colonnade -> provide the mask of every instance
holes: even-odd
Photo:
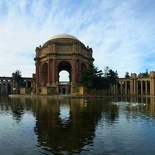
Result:
[[[0,94],[12,94],[17,93],[18,89],[17,91],[17,84],[12,77],[0,77]],[[25,83],[25,87],[28,88],[28,87],[32,87],[32,78],[23,78]]]
[[[138,78],[136,74],[135,73],[131,74],[131,77],[129,78],[121,78],[117,79],[117,83],[115,85],[111,85],[110,90],[109,88],[109,93],[115,95],[155,95],[155,72],[151,71],[153,72],[150,72],[150,77],[148,77]]]

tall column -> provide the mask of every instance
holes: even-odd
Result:
[[[150,95],[154,95],[154,86],[155,82],[154,84],[154,78],[151,78],[150,87]]]
[[[135,79],[134,80],[134,96],[137,92],[137,87],[136,83],[137,83]]]
[[[131,80],[130,85],[130,93],[131,95],[134,94],[133,91],[133,80]]]
[[[1,92],[3,95],[3,80],[1,80]]]
[[[49,59],[48,62],[48,82],[50,85],[51,81],[51,59]]]
[[[122,90],[123,92],[122,87],[122,83],[123,82],[119,81],[120,85],[121,93],[122,96]]]
[[[26,79],[25,83],[26,81],[26,88],[28,88],[28,81]]]
[[[52,79],[54,80],[52,80],[55,85],[56,81],[56,76],[57,72],[56,65],[56,59],[53,59],[52,63],[53,61],[52,66],[53,74]]]
[[[36,84],[39,84],[39,65],[40,64],[36,63]]]
[[[141,95],[143,95],[143,81],[139,81],[141,82]]]
[[[76,61],[77,60],[73,59],[73,63],[72,66],[73,64],[72,69],[72,83],[75,84],[76,84]]]
[[[0,79],[0,94],[2,94],[2,83]]]
[[[125,81],[125,95],[127,95],[127,81]]]
[[[147,85],[147,81],[145,81],[145,94],[148,95],[148,90]]]
[[[8,94],[8,80],[4,81],[6,82],[6,94]]]

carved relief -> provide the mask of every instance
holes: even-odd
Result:
[[[79,52],[80,48],[79,49],[79,45],[76,45],[76,51]]]
[[[71,52],[72,51],[72,47],[69,45],[58,45],[60,46],[56,46],[56,51],[59,52]]]
[[[52,45],[48,45],[48,49],[51,53],[53,50],[53,46]]]

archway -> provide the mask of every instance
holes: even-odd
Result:
[[[64,82],[62,81],[66,82],[70,82],[69,76],[70,76],[68,72],[66,70],[62,70],[59,74],[59,82]]]
[[[71,68],[72,68],[70,63],[67,61],[62,61],[58,64],[58,68],[59,80],[60,82],[60,73],[63,72],[64,72],[64,73],[67,77],[67,72],[68,74],[69,79],[68,80],[70,83],[71,79]]]
[[[70,93],[70,89],[71,75],[71,64],[67,61],[61,61],[58,65],[58,70],[59,76],[58,74],[59,80],[59,93],[62,94],[66,94]]]
[[[46,86],[47,82],[48,72],[48,64],[46,63],[44,63],[41,68],[40,73],[40,82],[42,86]]]
[[[75,37],[70,35],[65,34],[61,34],[53,37],[49,40],[43,44],[43,46],[36,47],[36,57],[34,58],[36,67],[35,84],[35,89],[37,94],[58,94],[63,92],[64,93],[72,93],[76,94],[80,92],[80,75],[81,71],[85,69],[91,64],[93,64],[92,49],[87,46],[86,46],[79,40]],[[68,82],[68,90],[66,85],[64,89],[62,92],[61,87],[62,87],[60,79],[60,72],[61,72],[64,71],[68,72],[69,79]]]

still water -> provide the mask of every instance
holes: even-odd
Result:
[[[113,98],[112,97],[96,99],[63,99],[57,100],[46,98],[16,98],[0,97],[0,155],[53,155],[57,154],[68,155],[68,154],[97,155],[151,155],[155,154],[155,98],[137,98],[133,97]]]

